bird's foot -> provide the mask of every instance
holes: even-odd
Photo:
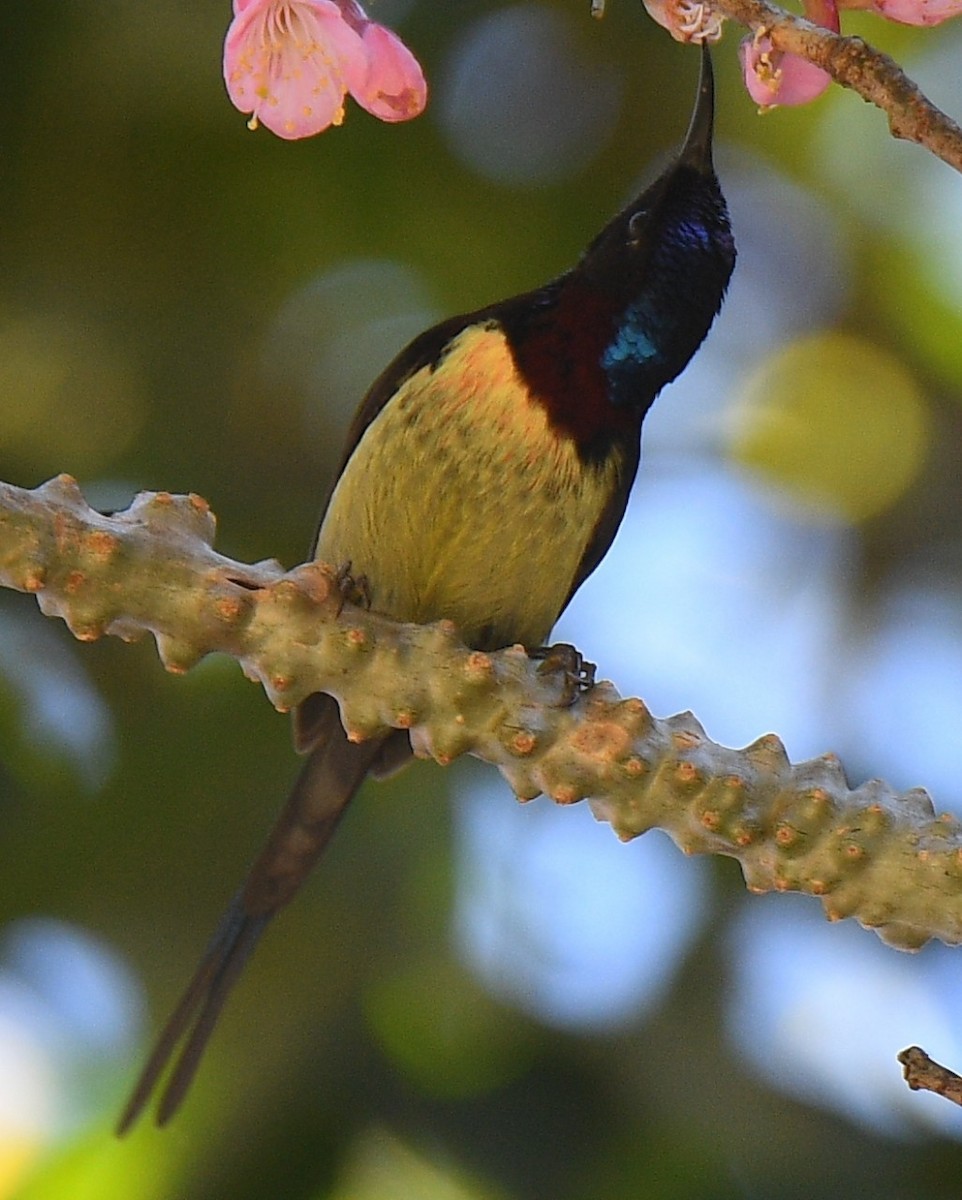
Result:
[[[371,595],[367,577],[363,574],[356,576],[352,574],[352,564],[349,560],[338,569],[335,579],[341,599],[337,614],[339,617],[345,602],[369,610],[371,606]]]
[[[562,696],[559,707],[569,707],[582,694],[594,687],[596,668],[595,664],[588,662],[574,646],[564,643],[559,643],[554,645],[539,647],[529,650],[529,657],[539,661],[538,674],[560,674],[562,678]]]

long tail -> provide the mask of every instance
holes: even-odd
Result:
[[[161,1033],[117,1125],[118,1136],[126,1133],[143,1111],[183,1038],[184,1044],[161,1096],[156,1115],[157,1125],[163,1125],[174,1115],[185,1097],[227,997],[271,917],[296,894],[335,831],[344,810],[383,750],[379,739],[357,744],[348,741],[339,720],[335,704],[330,700],[331,719],[323,721],[325,737],[319,737],[263,849],[253,865],[242,888],[230,904],[193,977]]]

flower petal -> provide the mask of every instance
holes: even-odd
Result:
[[[650,16],[667,30],[675,40],[684,43],[716,42],[721,36],[724,18],[713,10],[708,0],[642,0]]]
[[[351,93],[360,105],[379,119],[390,122],[404,121],[418,116],[424,109],[427,98],[427,86],[420,64],[400,38],[387,28],[374,22],[367,22],[361,34],[367,58],[367,71],[365,80],[360,87],[351,87]]]
[[[794,106],[810,102],[827,89],[831,79],[826,72],[799,56],[774,49],[768,36],[744,40],[739,48],[746,88],[754,101],[763,109],[780,105]]]
[[[234,0],[236,14],[226,35],[224,55],[224,75],[230,99],[241,112],[252,113],[252,125],[260,122],[279,136],[290,139],[312,135],[342,120],[345,92],[365,79],[368,60],[360,37],[347,25],[333,0]]]
[[[745,40],[738,49],[743,68],[746,87],[754,101],[764,109],[780,105],[794,106],[810,102],[823,93],[832,81],[827,72],[799,56],[773,48],[769,37],[758,32],[754,38]],[[806,19],[838,33],[840,26],[837,0],[802,0]]]
[[[932,26],[962,14],[962,0],[877,0],[872,6],[873,11],[890,20],[904,24],[922,26]]]

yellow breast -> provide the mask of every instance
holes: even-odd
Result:
[[[519,641],[528,646],[542,645],[559,615],[592,532],[625,467],[619,454],[599,466],[583,464],[572,441],[553,432],[541,405],[529,401],[502,331],[495,323],[464,329],[434,370],[427,366],[408,379],[363,434],[334,491],[317,540],[316,557],[338,566],[350,562],[354,576],[365,575],[374,608],[401,620],[425,622],[445,617],[454,620],[468,644],[489,649]]]

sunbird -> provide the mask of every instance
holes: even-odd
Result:
[[[728,210],[712,161],[714,90],[710,53],[703,47],[696,101],[683,147],[669,167],[596,235],[575,266],[542,287],[441,322],[415,338],[374,381],[353,421],[312,549],[314,558],[341,568],[360,584],[369,607],[402,622],[454,621],[467,646],[488,652],[518,643],[537,653],[573,595],[606,555],[621,522],[639,463],[641,425],[657,394],[687,366],[719,312],[734,265],[735,249]],[[368,774],[379,779],[405,763],[412,753],[408,734],[400,729],[356,744],[347,739],[334,698],[317,693],[294,711],[294,746],[308,758],[282,811],[159,1038],[121,1118],[117,1131],[124,1133],[142,1112],[183,1040],[183,1045],[160,1097],[156,1123],[165,1124],[182,1103],[227,997],[270,919],[295,896],[332,836],[347,806]]]

